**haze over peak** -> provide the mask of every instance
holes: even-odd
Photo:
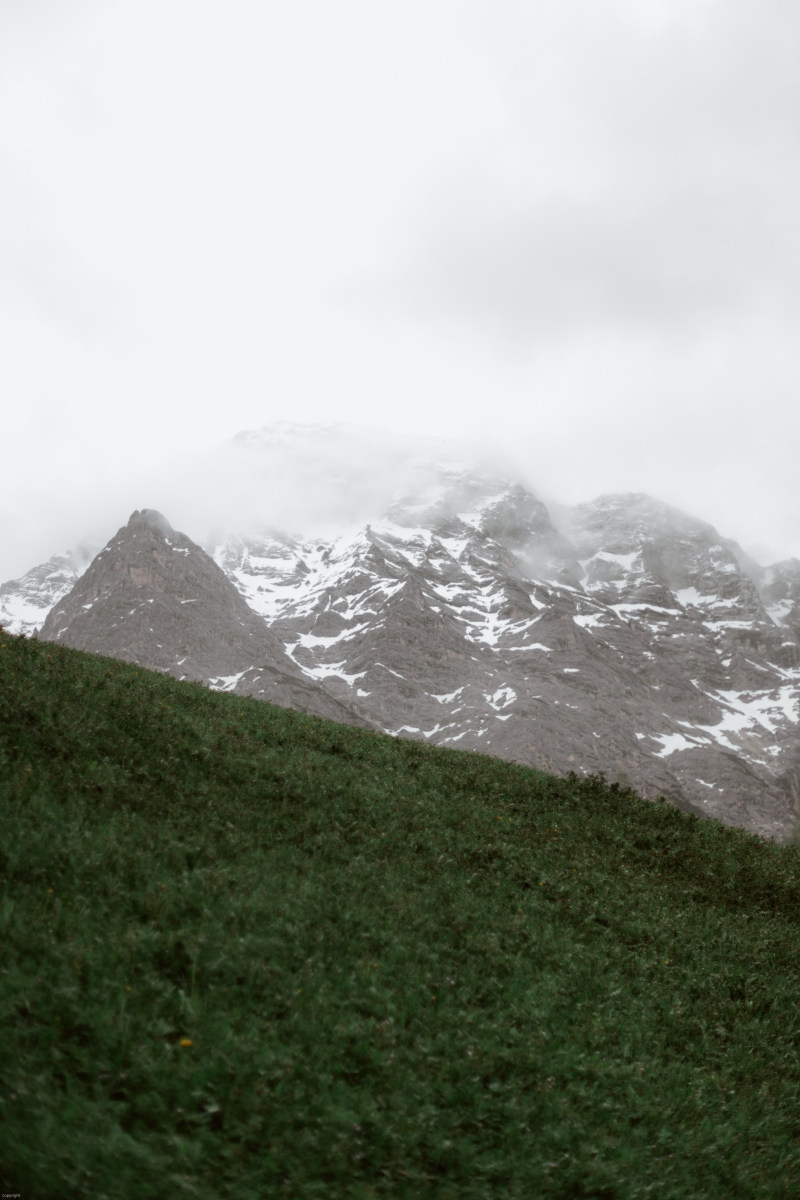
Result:
[[[223,22],[217,5],[178,0],[7,1],[0,4],[0,77],[5,101],[0,150],[4,410],[0,494],[0,581],[90,534],[104,544],[122,515],[147,502],[199,538],[202,526],[156,482],[165,460],[195,453],[274,417],[386,425],[409,435],[463,431],[519,454],[536,493],[570,505],[610,490],[651,492],[706,519],[745,545],[775,544],[774,559],[800,555],[795,459],[800,433],[798,330],[800,173],[792,169],[800,136],[797,71],[800,7],[785,0],[617,0],[524,4],[522,0],[374,3],[358,0],[275,6],[240,0]]]
[[[155,531],[165,535],[171,534],[175,532],[172,526],[163,514],[154,509],[134,510],[127,523],[127,529],[135,534],[138,530],[147,531]]]
[[[340,421],[309,423],[282,419],[239,434],[200,456],[188,456],[176,465],[170,477],[155,481],[154,502],[181,527],[190,529],[200,541],[234,532],[280,529],[298,536],[333,536],[344,528],[360,526],[385,514],[393,504],[428,506],[439,501],[449,485],[469,477],[479,477],[484,493],[488,480],[494,480],[498,491],[517,479],[533,484],[513,455],[466,437],[406,434]]]
[[[305,429],[289,423],[248,434],[223,448],[242,481],[250,467],[248,498],[264,504],[282,480],[310,493],[317,508],[339,497],[340,507],[325,514],[329,529],[248,522],[196,541],[175,530],[159,508],[137,509],[78,580],[40,567],[0,594],[0,613],[12,615],[11,629],[35,628],[51,608],[39,635],[316,712],[336,710],[344,721],[371,721],[386,732],[498,755],[560,772],[605,769],[650,796],[659,792],[708,814],[781,838],[790,829],[800,801],[796,732],[800,715],[800,580],[796,561],[763,569],[708,523],[642,493],[606,495],[564,511],[555,523],[543,501],[521,482],[419,451],[413,459],[390,446],[368,458],[373,487],[350,492],[337,439],[355,452],[346,427]],[[394,477],[385,467],[396,450]]]
[[[296,534],[330,536],[343,528],[360,526],[383,513],[400,498],[406,506],[438,503],[437,489],[455,476],[477,475],[485,484],[494,479],[498,489],[517,482],[545,502],[556,526],[561,527],[570,509],[592,496],[592,477],[581,483],[570,457],[560,462],[554,451],[546,470],[540,471],[544,442],[489,422],[483,439],[467,434],[416,434],[342,421],[307,421],[283,419],[243,430],[224,442],[199,450],[188,443],[182,453],[165,458],[157,468],[143,461],[133,470],[123,464],[113,475],[108,463],[64,487],[49,508],[19,508],[0,545],[0,582],[21,577],[33,564],[70,550],[84,540],[101,546],[114,534],[121,516],[147,502],[202,544],[245,530],[282,529]],[[751,488],[747,522],[739,522],[741,508],[712,521],[725,537],[736,537],[762,564],[788,558],[794,549],[790,543],[780,552],[767,551],[772,529],[752,530],[758,500]],[[709,511],[665,495],[661,501],[648,497],[647,502],[709,516]],[[645,489],[626,487],[627,478],[621,474],[616,492],[606,489],[607,496],[644,494]],[[576,450],[583,445],[584,433],[575,429]],[[108,460],[116,460],[116,445],[109,445]],[[756,553],[751,543],[762,542]]]
[[[281,531],[297,536],[332,537],[401,510],[408,521],[415,511],[427,521],[435,507],[451,512],[468,507],[470,493],[483,498],[493,490],[500,496],[517,485],[546,505],[555,527],[567,533],[574,522],[574,514],[589,506],[613,524],[615,510],[622,525],[632,528],[637,522],[694,528],[702,526],[729,540],[738,530],[718,522],[717,527],[668,500],[637,490],[608,491],[591,500],[584,494],[554,497],[533,474],[529,448],[523,440],[517,447],[501,446],[490,430],[482,443],[471,436],[415,435],[341,421],[308,422],[281,419],[240,433],[201,456],[188,457],[176,465],[170,477],[157,480],[152,493],[159,507],[203,543],[224,539],[229,533]]]

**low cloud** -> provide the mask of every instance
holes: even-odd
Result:
[[[569,504],[608,490],[646,490],[707,519],[739,540],[773,540],[781,553],[798,552],[794,455],[800,433],[797,327],[800,271],[800,11],[791,0],[557,0],[408,0],[401,6],[364,0],[310,0],[302,6],[179,0],[8,0],[0,5],[0,314],[4,343],[4,436],[0,504],[6,577],[87,536],[110,536],[134,508],[156,507],[198,539],[215,523],[250,518],[299,528],[379,508],[400,467],[354,434],[338,476],[313,458],[302,468],[277,454],[268,472],[239,447],[198,460],[199,449],[280,417],[379,425],[405,445],[445,432],[501,446],[537,492]]]
[[[486,52],[503,105],[489,149],[481,139],[475,159],[447,184],[440,179],[419,219],[415,249],[389,278],[373,281],[380,300],[422,320],[466,320],[478,334],[511,339],[565,337],[603,324],[670,329],[770,304],[794,311],[800,299],[800,241],[795,214],[800,204],[800,77],[795,67],[800,45],[800,15],[782,0],[770,0],[758,12],[743,3],[706,3],[695,22],[682,4],[642,5],[655,18],[650,23],[637,20],[633,4],[600,5],[566,0],[555,14],[547,8],[503,5],[502,37],[487,37]]]
[[[403,497],[421,502],[433,499],[438,481],[438,466],[458,470],[475,465],[493,475],[512,475],[515,469],[510,457],[495,445],[480,445],[468,438],[443,438],[353,425],[345,422],[323,422],[312,426],[283,421],[237,436],[216,450],[173,463],[168,475],[152,478],[153,506],[162,508],[173,524],[179,524],[196,539],[207,541],[217,535],[270,529],[307,537],[332,535],[345,528],[381,518],[394,501]]]

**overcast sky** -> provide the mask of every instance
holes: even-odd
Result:
[[[225,0],[0,0],[0,579],[16,574],[95,529],[112,534],[134,508],[153,504],[147,485],[160,465],[274,420],[346,420],[408,433],[458,433],[497,442],[519,456],[543,496],[574,503],[605,491],[644,490],[693,512],[764,556],[800,555],[797,454],[800,449],[800,5],[791,0]]]

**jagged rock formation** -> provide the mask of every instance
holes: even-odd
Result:
[[[51,557],[48,561],[33,568],[23,576],[0,585],[0,625],[15,634],[31,635],[40,628],[52,607],[68,592],[83,573],[101,547],[83,544],[74,551]]]
[[[784,629],[796,642],[800,642],[800,560],[793,558],[762,570],[759,576],[761,597],[765,605],[767,613],[777,626]]]
[[[385,730],[401,735],[485,752],[559,772],[600,770],[650,796],[664,795],[678,805],[782,839],[796,823],[800,755],[796,754],[800,676],[795,618],[798,574],[786,563],[766,572],[711,527],[645,496],[607,496],[571,511],[565,531],[556,531],[543,505],[519,484],[443,471],[435,504],[394,503],[387,519],[335,540],[309,542],[280,535],[232,539],[214,549],[217,561],[310,678],[323,679],[344,699],[354,693]]]
[[[311,539],[275,531],[220,537],[204,551],[154,513],[137,513],[48,616],[40,635],[348,722],[370,723],[393,734],[497,755],[560,773],[602,771],[644,793],[781,840],[790,834],[800,811],[800,564],[795,559],[763,569],[710,526],[643,495],[606,496],[568,512],[556,528],[544,504],[517,481],[444,461],[416,469],[415,485],[395,492],[374,519],[332,536]],[[255,435],[246,442],[248,453],[259,450]]]
[[[174,530],[162,515],[152,510],[137,511],[94,560],[69,593],[54,606],[38,634],[39,638],[141,664],[182,678],[207,682],[212,686],[339,721],[369,725],[354,707],[340,702],[288,660],[281,644],[250,608],[213,560],[185,535]]]

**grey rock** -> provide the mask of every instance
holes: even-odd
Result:
[[[600,772],[653,798],[663,796],[683,808],[781,840],[791,833],[800,812],[800,563],[794,560],[764,569],[711,526],[645,495],[608,495],[552,517],[540,499],[517,481],[461,467],[424,463],[421,486],[401,489],[372,520],[337,536],[313,537],[267,529],[214,538],[204,551],[150,510],[139,511],[54,605],[39,635],[332,718],[439,745],[472,749],[561,774]]]
[[[560,773],[601,771],[653,798],[662,795],[681,806],[779,839],[788,836],[797,816],[797,725],[800,684],[796,635],[775,623],[762,596],[762,569],[709,525],[645,496],[607,496],[569,512],[563,529],[556,529],[543,504],[518,484],[471,476],[460,481],[447,476],[436,504],[421,508],[403,500],[356,535],[313,544],[283,537],[242,540],[219,553],[219,560],[309,678],[323,679],[343,702],[353,695],[382,728],[399,736],[481,751]],[[776,576],[773,587],[791,588]]]
[[[0,624],[12,633],[30,636],[40,628],[52,607],[68,593],[86,569],[100,547],[86,544],[64,554],[53,556],[46,562],[35,567],[18,579],[10,580],[0,585]]]
[[[160,513],[147,509],[134,513],[65,596],[52,608],[37,637],[83,650],[92,651],[230,691],[345,722],[369,725],[353,708],[330,695],[324,687],[313,683],[286,655],[283,646],[248,605],[217,564],[199,546],[173,528]]]

